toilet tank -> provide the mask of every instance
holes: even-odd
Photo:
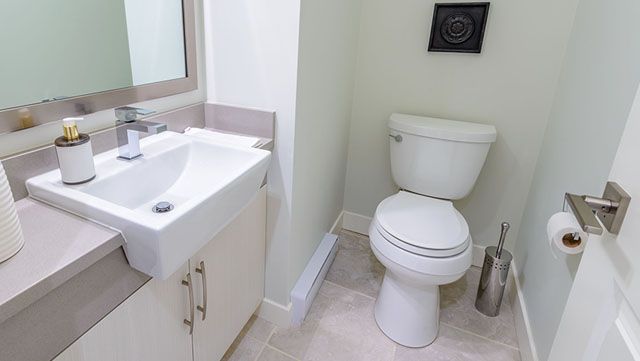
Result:
[[[470,193],[485,162],[489,148],[496,138],[496,130],[494,126],[474,123],[402,114],[392,114],[388,123],[392,174],[394,180],[400,188],[413,192],[434,197],[454,200],[463,198]]]

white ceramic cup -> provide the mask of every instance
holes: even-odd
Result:
[[[1,163],[0,164],[0,262],[7,260],[18,252],[24,246],[24,239],[20,222],[15,206],[15,202],[10,189],[7,178]]]

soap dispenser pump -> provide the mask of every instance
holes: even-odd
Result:
[[[88,134],[80,133],[79,134],[76,121],[82,120],[84,118],[65,118],[63,121],[63,136],[59,137],[55,140],[56,151],[63,183],[72,185],[85,183],[95,178],[95,170],[90,136]]]

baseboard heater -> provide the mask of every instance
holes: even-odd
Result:
[[[326,234],[313,255],[302,274],[296,283],[291,293],[292,311],[292,323],[295,327],[301,325],[304,320],[334,259],[337,251],[337,235],[331,234]]]

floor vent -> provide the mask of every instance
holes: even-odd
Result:
[[[338,235],[330,234],[326,234],[316,250],[296,284],[291,293],[292,311],[292,325],[297,326],[302,324],[321,285],[336,255]]]

